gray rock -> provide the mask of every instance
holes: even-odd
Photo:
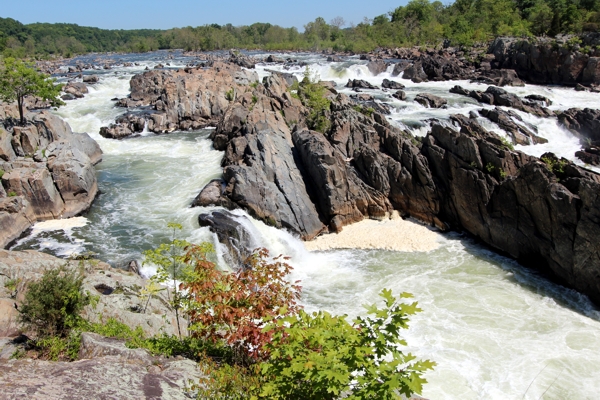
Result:
[[[149,363],[152,361],[149,353],[143,349],[133,349],[127,348],[122,340],[104,337],[94,333],[85,332],[81,336],[81,343],[78,355],[78,359],[91,359],[109,356],[113,356],[125,361],[130,360],[134,360],[137,362],[144,362]]]
[[[403,84],[393,81],[386,79],[384,79],[382,85],[383,88],[386,88],[396,90],[401,90],[405,88],[405,87]]]
[[[438,96],[426,93],[421,93],[416,96],[414,100],[418,103],[426,107],[431,108],[440,108],[447,104],[447,100]]]
[[[245,268],[247,258],[251,255],[254,249],[258,246],[251,233],[245,226],[252,223],[245,217],[241,216],[237,216],[225,211],[214,211],[207,214],[200,214],[198,218],[200,227],[209,227],[212,232],[216,234],[219,242],[226,246],[228,250],[226,257],[229,265],[235,269]]]

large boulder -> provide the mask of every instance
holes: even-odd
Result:
[[[433,95],[428,93],[420,93],[415,97],[414,101],[428,108],[441,108],[447,104],[447,100],[438,96]]]
[[[0,207],[0,225],[3,229],[0,235],[0,247],[6,246],[34,223],[41,220],[74,216],[88,209],[98,192],[96,177],[93,165],[101,161],[102,153],[97,143],[87,134],[73,133],[68,125],[56,115],[44,112],[26,114],[27,120],[26,125],[13,125],[0,121],[0,199],[3,203]]]
[[[235,95],[251,91],[250,84],[259,80],[256,72],[243,69],[235,64],[218,62],[214,62],[211,68],[206,69],[196,68],[188,68],[177,70],[153,70],[134,76],[130,82],[131,92],[129,98],[120,100],[120,104],[129,107],[149,106],[153,111],[142,113],[129,113],[118,119],[115,124],[102,128],[100,133],[105,137],[118,139],[142,132],[144,128],[157,133],[166,133],[178,130],[200,129],[209,126],[216,126],[222,118]]]

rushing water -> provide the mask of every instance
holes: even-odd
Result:
[[[361,304],[376,302],[382,287],[413,293],[424,311],[412,319],[411,328],[404,333],[412,351],[420,357],[435,360],[439,365],[426,376],[429,381],[422,395],[430,399],[596,399],[600,391],[600,314],[586,297],[557,285],[458,234],[438,234],[439,247],[434,251],[408,253],[373,250],[353,250],[308,252],[296,237],[253,220],[249,224],[258,245],[267,247],[275,254],[291,255],[295,278],[302,279],[305,306],[310,309],[326,309],[334,313],[353,316],[362,312]],[[212,149],[207,130],[159,135],[147,134],[142,137],[119,141],[99,137],[99,128],[112,122],[124,110],[114,108],[110,98],[127,96],[129,79],[133,74],[164,60],[165,52],[150,55],[124,57],[124,61],[139,61],[140,66],[104,71],[100,81],[84,99],[70,102],[57,112],[78,132],[87,132],[98,141],[104,152],[104,157],[97,170],[101,194],[85,217],[36,225],[35,229],[13,248],[37,248],[60,255],[90,251],[115,265],[141,256],[141,252],[169,238],[165,223],[172,221],[184,224],[183,236],[193,241],[215,240],[207,228],[198,228],[197,215],[206,209],[189,209],[190,201],[210,179],[220,176],[221,153]],[[483,106],[468,98],[447,93],[454,84],[483,91],[487,87],[466,82],[436,82],[417,84],[395,77],[406,86],[407,101],[394,100],[388,93],[364,90],[393,105],[392,121],[412,127],[413,133],[423,135],[427,130],[426,119],[447,119],[453,113],[467,113]],[[322,80],[334,80],[342,92],[350,92],[342,87],[349,78],[361,78],[379,86],[389,72],[373,78],[363,62],[354,59],[341,63],[326,63],[319,56],[294,54],[290,57],[306,61]],[[550,119],[543,119],[520,113],[527,122],[537,125],[540,135],[550,140],[546,145],[518,146],[521,151],[536,155],[551,151],[571,159],[579,147],[576,139]],[[552,109],[563,109],[576,106],[600,108],[600,95],[575,91],[571,89],[528,85],[523,88],[506,88],[519,95],[537,93],[553,99]],[[448,109],[427,109],[411,101],[421,91],[443,96],[449,100]],[[171,63],[181,66],[192,60],[176,54]],[[496,125],[482,119],[484,126],[504,134]],[[303,68],[290,70],[300,76]],[[259,66],[261,77],[269,73]]]

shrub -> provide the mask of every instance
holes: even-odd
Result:
[[[290,88],[293,92],[293,96],[299,99],[309,110],[309,114],[307,118],[307,126],[311,129],[324,133],[329,129],[330,123],[328,116],[331,102],[326,97],[327,89],[318,82],[318,77],[311,75],[311,71],[307,66],[302,81],[296,83]]]
[[[352,326],[344,316],[334,316],[322,311],[309,314],[303,311],[271,323],[265,330],[276,329],[273,339],[266,347],[271,357],[260,366],[265,379],[261,392],[262,397],[277,399],[336,399],[342,397],[361,399],[400,399],[400,393],[409,397],[414,393],[420,393],[426,380],[422,377],[423,372],[434,367],[436,363],[429,361],[416,361],[413,355],[404,353],[399,349],[407,343],[399,337],[400,329],[408,328],[408,316],[420,311],[416,302],[408,304],[395,299],[390,290],[383,290],[380,295],[385,301],[385,307],[379,308],[375,305],[367,306],[368,316],[357,318]],[[410,294],[402,293],[399,298],[411,298]]]
[[[286,262],[287,258],[281,256],[271,259],[266,249],[258,249],[246,262],[247,267],[235,272],[220,271],[214,263],[207,260],[205,249],[200,246],[189,246],[185,261],[194,267],[195,277],[181,284],[181,289],[187,293],[185,300],[187,313],[189,318],[189,329],[194,337],[206,339],[215,343],[222,342],[232,347],[236,363],[248,365],[257,359],[264,359],[267,355],[263,348],[270,340],[276,330],[263,331],[264,322],[280,316],[292,315],[298,311],[297,301],[300,294],[300,287],[285,280],[292,268]]]
[[[65,267],[46,271],[39,281],[30,283],[22,305],[20,309],[20,322],[33,331],[41,338],[52,336],[67,337],[70,331],[81,319],[79,314],[90,301],[90,296],[82,291],[83,276],[80,272],[69,270]]]

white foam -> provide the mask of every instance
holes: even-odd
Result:
[[[439,235],[419,223],[401,219],[396,210],[390,219],[378,220],[367,219],[344,227],[342,232],[319,236],[312,241],[305,243],[306,248],[311,251],[319,251],[335,249],[375,249],[404,252],[425,252],[433,250],[438,247],[437,239]]]

